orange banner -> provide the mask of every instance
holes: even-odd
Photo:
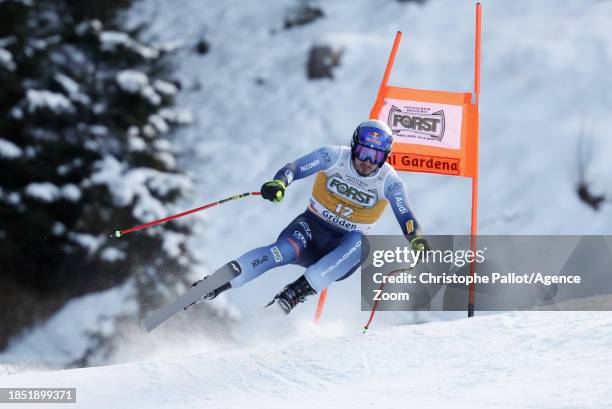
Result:
[[[369,117],[383,121],[389,125],[394,134],[394,145],[392,153],[389,157],[389,163],[400,171],[422,172],[469,177],[474,177],[477,169],[478,113],[477,105],[472,103],[472,93],[456,93],[441,91],[430,91],[389,86],[382,87]]]

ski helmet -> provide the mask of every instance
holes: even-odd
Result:
[[[368,160],[373,164],[377,164],[379,168],[383,165],[392,149],[393,139],[392,132],[388,125],[379,120],[373,119],[360,123],[353,134],[351,146],[352,160],[356,157],[361,160]]]

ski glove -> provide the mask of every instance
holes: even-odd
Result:
[[[423,236],[407,236],[408,239],[410,244],[411,250],[415,251],[426,251],[431,249],[431,248],[426,240]]]
[[[284,197],[285,190],[286,188],[284,182],[281,180],[273,180],[263,184],[261,188],[261,194],[264,199],[269,200],[273,202],[280,202]]]

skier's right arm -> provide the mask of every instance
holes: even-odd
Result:
[[[276,202],[281,201],[284,196],[285,189],[295,180],[301,179],[331,167],[337,160],[341,151],[341,146],[324,146],[283,166],[275,175],[272,181],[267,182],[261,187],[262,198]]]

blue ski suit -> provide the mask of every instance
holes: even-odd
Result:
[[[404,235],[420,234],[420,229],[412,211],[405,185],[391,165],[384,163],[373,175],[361,176],[353,167],[350,148],[342,146],[325,146],[286,165],[277,172],[273,179],[283,181],[287,187],[294,181],[317,174],[312,193],[307,209],[293,220],[279,235],[275,242],[249,251],[236,259],[241,268],[241,274],[229,282],[234,289],[256,278],[270,269],[288,264],[296,264],[306,268],[305,277],[314,290],[319,292],[334,282],[347,278],[360,266],[368,252],[367,242],[364,235],[381,215],[386,205],[390,204]]]

